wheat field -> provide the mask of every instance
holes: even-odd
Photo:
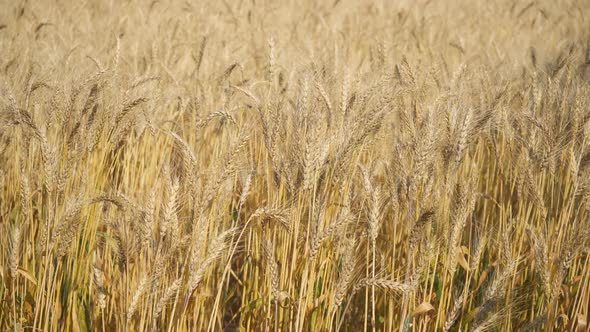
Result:
[[[317,1],[308,0],[144,1],[0,0],[0,331],[588,331],[590,303],[590,2],[581,0]]]

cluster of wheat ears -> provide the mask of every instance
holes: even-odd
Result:
[[[590,309],[590,58],[587,47],[590,5],[589,1],[485,1],[249,1],[5,1],[0,4],[0,330],[13,331],[506,331],[587,331]]]

